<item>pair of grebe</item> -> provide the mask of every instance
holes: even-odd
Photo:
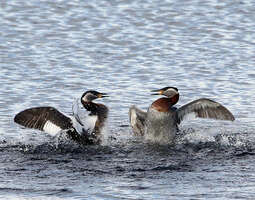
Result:
[[[230,111],[219,103],[209,99],[204,98],[198,99],[178,108],[173,106],[179,101],[179,93],[177,88],[173,87],[166,87],[161,89],[152,91],[154,95],[163,95],[166,96],[158,99],[152,103],[146,112],[143,111],[132,105],[129,110],[129,120],[134,134],[142,136],[147,140],[159,143],[173,143],[178,129],[178,124],[189,114],[195,114],[196,117],[203,118],[210,118],[220,120],[225,120],[234,121],[235,119]],[[87,119],[92,118],[93,124],[89,129],[80,118],[79,114],[75,113],[70,117],[63,114],[53,107],[39,107],[27,109],[17,114],[14,119],[15,122],[25,127],[37,129],[48,133],[52,135],[55,135],[61,132],[65,132],[67,136],[76,142],[83,145],[94,144],[100,144],[102,141],[102,130],[106,121],[108,113],[108,109],[105,105],[93,102],[94,99],[108,97],[105,93],[89,90],[82,95],[80,101],[83,106],[89,113]]]

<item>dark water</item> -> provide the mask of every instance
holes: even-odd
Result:
[[[255,149],[255,110],[254,105],[255,87],[255,3],[251,1],[218,1],[214,0],[168,1],[112,1],[48,1],[22,1],[0,1],[0,81],[1,85],[0,100],[0,199],[254,199],[255,193]],[[185,121],[180,127],[181,131],[174,146],[159,146],[145,143],[139,138],[134,137],[128,125],[128,107],[133,104],[145,110],[155,98],[149,95],[149,90],[161,88],[165,86],[177,86],[181,94],[179,106],[200,97],[207,97],[220,102],[232,111],[236,118],[235,122],[222,122],[210,120],[199,120]],[[108,139],[106,145],[82,147],[60,138],[52,138],[38,131],[22,129],[12,122],[14,115],[23,109],[34,106],[51,105],[66,113],[71,113],[72,102],[87,89],[94,89],[109,93],[111,97],[102,101],[110,108]]]

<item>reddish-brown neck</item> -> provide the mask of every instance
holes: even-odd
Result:
[[[179,94],[176,94],[176,95],[171,98],[170,97],[172,105],[176,104],[178,102],[179,98]]]
[[[176,94],[174,97],[170,98],[165,98],[167,97],[160,98],[152,103],[151,107],[156,110],[160,112],[168,112],[171,107],[172,106],[178,102],[179,98],[179,94]]]

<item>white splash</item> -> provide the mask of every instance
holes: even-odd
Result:
[[[105,124],[103,127],[101,131],[102,139],[101,137],[102,141],[101,145],[105,145],[104,146],[108,144],[109,132],[107,120],[106,119]]]

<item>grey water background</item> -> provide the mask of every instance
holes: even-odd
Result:
[[[179,0],[181,1],[165,0],[146,1],[140,0],[117,0],[67,1],[33,0],[27,1],[12,0],[0,2],[0,146],[0,199],[255,199],[255,136],[254,80],[255,76],[255,1]],[[232,111],[236,118],[235,123],[210,120],[195,120],[183,122],[175,146],[160,146],[146,143],[139,138],[133,136],[128,124],[128,107],[134,104],[145,110],[156,97],[150,95],[150,90],[167,86],[178,86],[181,97],[177,107],[200,97],[206,97],[220,102]],[[70,115],[73,101],[88,89],[93,89],[109,93],[110,98],[97,101],[107,105],[110,109],[108,131],[109,138],[105,145],[97,146],[81,147],[69,141],[59,142],[59,138],[52,138],[39,131],[19,128],[13,121],[14,115],[25,108],[48,105],[52,106]]]

